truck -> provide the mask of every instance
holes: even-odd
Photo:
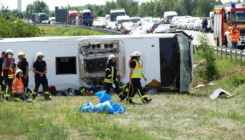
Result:
[[[48,19],[47,14],[45,13],[33,13],[32,15],[32,19],[33,23],[42,23],[42,21],[44,21]]]
[[[88,9],[84,9],[83,11],[79,11],[79,24],[82,25],[88,26],[92,26],[93,22],[93,16],[92,12]]]
[[[168,11],[164,12],[164,14],[163,18],[166,22],[167,20],[171,21],[173,17],[178,16],[177,12],[173,11]]]
[[[4,38],[0,40],[0,45],[2,50],[12,49],[15,54],[24,50],[25,56],[29,63],[29,88],[33,90],[34,82],[33,64],[36,60],[36,53],[41,52],[45,55],[44,60],[46,61],[48,69],[46,76],[47,75],[49,86],[55,86],[57,90],[63,90],[69,87],[77,89],[94,85],[103,89],[105,74],[105,67],[107,63],[109,55],[113,54],[116,56],[117,78],[125,84],[130,80],[128,79],[130,70],[127,61],[135,51],[140,51],[142,55],[140,62],[142,65],[143,73],[148,80],[146,81],[141,80],[143,88],[156,88],[159,90],[168,90],[169,92],[170,87],[174,87],[174,90],[181,92],[188,92],[191,86],[193,77],[193,61],[192,63],[193,53],[191,43],[191,38],[186,34],[178,32],[176,33],[150,35],[130,35],[126,36],[118,35],[94,36],[53,37],[42,37],[20,38]],[[18,56],[14,55],[17,61]]]
[[[78,16],[78,12],[76,11],[68,11],[67,14],[67,23],[70,24],[75,24],[76,22],[76,17]]]
[[[244,46],[245,44],[245,8],[243,4],[237,4],[233,3],[230,5],[215,5],[214,8],[214,39],[217,46],[224,46],[230,48],[232,48],[232,44],[230,40],[230,36],[229,33],[232,29],[232,26],[236,26],[236,27],[239,31],[241,38],[238,43],[238,47],[240,46]]]
[[[125,10],[123,9],[111,9],[110,14],[110,21],[112,22],[116,22],[117,18],[117,16],[126,16]]]

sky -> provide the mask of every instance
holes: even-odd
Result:
[[[103,5],[107,2],[105,1],[112,1],[110,0],[41,0],[48,4],[50,10],[55,10],[55,7],[58,6],[65,6],[69,4],[72,6],[82,6],[88,4],[92,4]],[[0,7],[2,3],[5,7],[8,6],[10,10],[17,9],[17,0],[0,0]],[[25,10],[27,5],[32,3],[36,0],[22,0],[22,11],[24,11]],[[140,2],[145,2],[150,1],[152,0],[137,0]],[[231,0],[222,0],[222,2],[228,2]]]

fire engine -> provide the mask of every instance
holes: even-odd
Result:
[[[76,22],[76,16],[78,15],[77,11],[68,11],[67,13],[67,17],[68,19],[67,20],[68,24],[75,24]]]
[[[230,5],[215,5],[214,8],[214,39],[216,43],[217,46],[225,46],[231,48],[232,46],[231,42],[230,41],[230,37],[229,33],[232,29],[232,26],[235,25],[239,31],[240,33],[241,38],[238,43],[238,46],[242,46],[245,45],[245,8],[243,4],[237,4],[233,3]]]

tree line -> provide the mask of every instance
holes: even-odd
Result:
[[[163,13],[166,11],[175,11],[181,16],[186,15],[202,17],[206,17],[209,16],[209,12],[214,10],[214,5],[218,5],[222,4],[221,0],[153,0],[149,2],[145,2],[139,3],[138,1],[132,0],[113,0],[111,1],[107,1],[105,5],[99,5],[93,4],[95,5],[88,4],[83,6],[79,6],[73,7],[69,5],[65,6],[61,6],[60,9],[63,9],[80,11],[84,9],[90,9],[97,16],[104,16],[107,14],[109,14],[111,9],[124,8],[126,12],[126,14],[132,17],[133,16],[137,16],[144,17],[148,16],[157,17],[163,17]],[[32,3],[33,4],[28,4],[25,11],[23,12],[17,10],[13,10],[12,13],[17,17],[22,18],[31,19],[32,15],[32,13],[45,13],[50,17],[54,17],[55,15],[55,11],[50,11],[48,6],[45,2],[37,0]],[[238,3],[245,2],[245,0],[239,0],[237,1],[231,1],[227,3]]]

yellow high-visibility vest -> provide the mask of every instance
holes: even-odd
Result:
[[[134,60],[132,60],[136,62],[136,65],[134,69],[133,70],[131,77],[133,80],[133,78],[137,78],[141,79],[142,77],[142,67],[138,61]]]

